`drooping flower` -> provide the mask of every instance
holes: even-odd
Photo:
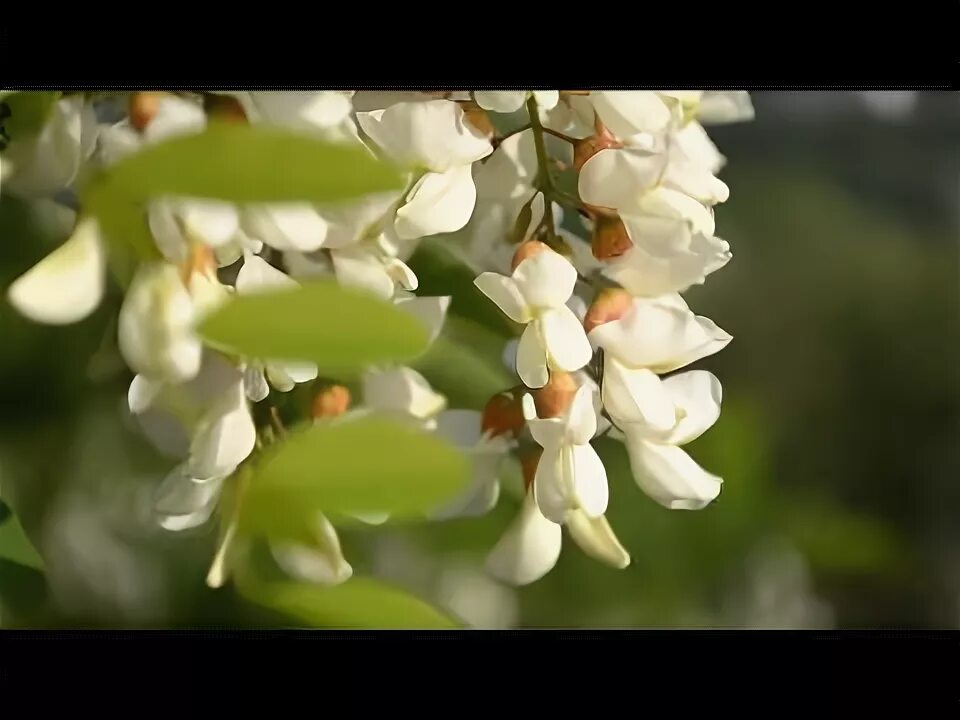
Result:
[[[396,213],[395,230],[401,240],[460,230],[469,220],[477,200],[471,165],[491,153],[493,149],[487,137],[465,120],[463,109],[456,103],[444,99],[425,102],[399,103],[382,110],[356,114],[358,123],[366,135],[391,158],[419,174]]]
[[[601,516],[606,510],[609,496],[606,472],[602,462],[590,443],[597,430],[596,416],[590,387],[582,386],[576,392],[566,411],[555,417],[538,417],[536,404],[532,395],[525,395],[523,402],[524,416],[534,439],[543,449],[533,482],[533,494],[539,508],[546,518],[557,523],[563,523],[568,511],[581,510],[590,518]]]
[[[715,377],[702,371],[688,372],[663,380],[659,377],[719,351],[730,342],[731,336],[707,319],[693,314],[679,295],[650,299],[631,298],[625,291],[609,291],[597,299],[586,317],[590,343],[604,353],[602,396],[604,408],[625,437],[636,482],[654,499],[671,508],[697,508],[709,503],[719,492],[719,479],[705,473],[677,446],[688,442],[708,428],[719,414],[720,389]]]
[[[513,321],[526,325],[517,350],[517,372],[527,386],[535,389],[547,384],[549,367],[569,372],[577,371],[590,361],[592,352],[579,320],[566,304],[573,292],[577,279],[576,269],[564,257],[539,242],[525,243],[530,255],[516,263],[512,275],[508,277],[492,272],[481,273],[475,280],[475,285],[501,309]]]

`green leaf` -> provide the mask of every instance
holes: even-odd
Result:
[[[6,510],[4,510],[5,517],[0,520],[0,557],[31,568],[42,569],[43,563],[41,558],[30,542],[21,524],[15,515]],[[6,507],[0,502],[0,506]]]
[[[245,531],[275,537],[299,537],[314,524],[317,513],[344,514],[367,512],[390,512],[393,518],[411,517],[439,506],[462,488],[467,478],[468,465],[464,454],[433,435],[395,421],[372,417],[321,424],[295,431],[266,455],[256,469],[243,504],[241,526]]]
[[[420,599],[394,587],[369,578],[354,578],[339,586],[325,587],[293,582],[275,582],[261,583],[249,581],[240,583],[240,591],[251,600],[284,613],[312,627],[347,629],[456,629],[457,623]]]
[[[325,371],[333,373],[364,365],[388,361],[407,361],[419,356],[427,347],[429,338],[425,326],[414,316],[368,294],[321,280],[295,288],[234,297],[202,323],[200,334],[212,344],[240,354],[261,358],[314,361]]]
[[[441,335],[423,356],[415,361],[412,366],[424,375],[434,388],[446,396],[453,407],[483,407],[491,396],[517,384],[518,380],[508,372],[502,361],[503,350],[506,343],[503,337],[468,319],[448,315]],[[464,382],[464,378],[469,378],[469,382]]]
[[[42,129],[62,93],[54,91],[13,91],[0,98],[10,109],[10,115],[2,124],[11,141],[27,138],[38,133]]]
[[[178,195],[220,199],[237,203],[303,201],[322,203],[340,201],[370,193],[402,188],[403,179],[396,169],[374,157],[362,147],[329,143],[304,134],[263,126],[211,123],[203,133],[175,138],[147,147],[112,167],[109,172],[111,187],[139,200],[162,195]]]

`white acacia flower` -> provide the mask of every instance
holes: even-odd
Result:
[[[466,453],[471,462],[472,478],[470,485],[463,493],[435,512],[434,518],[440,520],[458,517],[473,517],[485,514],[495,506],[500,494],[499,471],[502,460],[514,443],[502,435],[493,435],[490,431],[482,432],[482,414],[472,410],[445,410],[436,417],[436,434]]]
[[[97,222],[92,218],[81,218],[69,239],[12,283],[6,292],[10,303],[22,314],[35,322],[58,325],[76,322],[90,315],[99,305],[104,292],[106,269],[106,252]]]
[[[674,406],[677,421],[669,432],[642,422],[620,424],[628,451],[632,472],[637,483],[646,494],[669,509],[702,509],[720,494],[722,479],[704,470],[680,447],[694,440],[713,425],[719,416],[722,396],[721,386],[717,378],[707,371],[694,370],[678,374],[663,380],[661,384],[663,393]]]
[[[362,405],[369,410],[398,420],[411,423],[426,430],[435,430],[437,425],[437,417],[446,407],[446,398],[435,391],[421,374],[410,368],[401,366],[385,368],[372,368],[365,371],[362,377]]]
[[[614,135],[623,140],[642,133],[657,133],[665,131],[675,118],[664,94],[653,91],[595,91],[590,93],[589,99],[601,121]]]
[[[562,526],[549,520],[543,515],[532,494],[528,492],[524,497],[521,511],[488,555],[485,563],[487,571],[498,580],[513,585],[525,585],[537,581],[553,569],[560,555],[562,544]],[[573,540],[590,557],[618,569],[626,568],[630,562],[630,556],[620,543],[603,514],[592,519],[579,509],[567,514],[564,523]]]
[[[230,264],[240,257],[244,248],[259,250],[258,243],[240,234],[240,215],[237,207],[231,203],[204,198],[162,197],[151,201],[148,210],[148,223],[157,247],[168,261],[176,263],[183,262],[189,255],[193,246],[198,243],[206,245],[214,250],[221,266]],[[198,103],[174,95],[164,94],[157,98],[155,112],[138,132],[130,118],[108,126],[103,126],[100,131],[98,156],[103,164],[111,165],[147,146],[179,136],[202,132],[207,124],[206,114]]]
[[[399,103],[382,110],[356,114],[358,123],[366,135],[390,157],[419,174],[396,213],[395,230],[401,240],[460,230],[469,221],[476,201],[476,190],[472,174],[472,163],[490,154],[493,148],[488,139],[466,120],[462,108],[456,103],[444,99],[426,102]]]
[[[541,109],[540,116],[541,121],[544,126],[578,139],[589,137],[595,133],[596,125],[595,121],[596,112],[589,96],[581,95],[563,95],[554,107],[547,110]]]
[[[187,384],[166,384],[153,382],[139,375],[133,380],[128,396],[131,411],[140,417],[149,437],[162,449],[182,458],[182,462],[169,473],[158,490],[155,506],[163,527],[170,530],[184,530],[204,524],[210,517],[219,499],[223,482],[253,451],[256,440],[256,428],[245,396],[242,374],[221,359],[210,356],[204,365],[204,371]]]
[[[141,130],[136,129],[130,117],[113,124],[100,126],[97,147],[97,157],[102,164],[109,166],[147,145],[180,136],[203,132],[207,122],[205,111],[198,103],[170,94],[163,94],[157,98],[155,112]]]
[[[526,325],[518,346],[516,370],[527,387],[538,388],[546,384],[549,376],[548,367],[571,372],[578,370],[590,361],[592,352],[581,323],[566,303],[572,295],[577,279],[576,269],[564,257],[546,248],[520,262],[509,277],[489,272],[483,273],[475,279],[475,285],[501,309],[513,321]]]
[[[591,330],[588,336],[593,347],[604,351],[602,394],[604,407],[617,424],[640,422],[664,432],[671,430],[677,422],[674,405],[663,388],[659,375],[674,371],[724,348],[733,338],[707,318],[694,315],[678,294],[651,299],[634,298],[624,316],[599,325]]]
[[[657,501],[671,508],[699,508],[713,500],[719,491],[720,481],[700,468],[677,446],[688,442],[710,427],[719,415],[720,387],[715,377],[703,371],[686,372],[663,381],[658,375],[673,371],[719,351],[730,342],[731,337],[708,319],[694,315],[678,294],[650,300],[635,299],[623,316],[595,327],[589,334],[591,343],[604,351],[602,394],[604,407],[625,437],[635,478],[641,488]]]
[[[511,91],[475,91],[473,95],[476,102],[481,108],[500,113],[511,113],[521,109],[530,97],[534,98],[539,108],[548,110],[556,106],[559,101],[559,91],[555,90],[518,91],[512,89]]]
[[[158,517],[160,526],[169,531],[178,532],[195,528],[207,523],[216,508],[225,476],[199,479],[191,476],[188,471],[188,463],[182,463],[171,470],[162,482],[157,491],[154,503],[154,511]]]
[[[717,125],[753,120],[755,114],[751,99],[748,91],[703,91],[698,100],[692,108],[692,115],[704,124]]]
[[[248,365],[245,374],[245,381],[248,398],[257,402],[264,399],[269,392],[267,381],[280,392],[289,392],[296,384],[314,380],[318,374],[317,365],[311,362],[262,359]],[[257,256],[247,252],[244,257],[243,265],[237,275],[235,286],[239,295],[248,295],[271,290],[298,287],[298,283]]]
[[[714,217],[710,206],[726,201],[729,195],[728,187],[710,172],[709,168],[675,153],[650,151],[632,148],[608,148],[600,151],[585,162],[581,169],[578,180],[579,193],[583,201],[591,205],[617,210],[621,216],[655,216],[684,219],[691,223],[693,230],[706,236],[712,236],[715,229]]]
[[[230,92],[240,103],[248,120],[252,123],[266,123],[310,131],[328,131],[340,128],[350,122],[350,117],[353,110],[351,102],[352,91],[283,91],[267,90]]]
[[[380,234],[401,195],[400,191],[368,194],[355,201],[330,205],[314,205],[298,202],[247,205],[242,214],[242,226],[245,231],[275,249],[286,252],[309,253],[321,248],[344,249]]]
[[[236,261],[242,254],[244,249],[259,251],[263,243],[246,238],[240,231],[240,218],[236,206],[227,202],[203,199],[185,199],[169,197],[151,201],[148,211],[148,223],[156,245],[166,259],[171,262],[178,263],[185,261],[196,244],[203,244],[213,249],[219,265],[224,266]]]
[[[95,150],[98,130],[95,114],[91,104],[85,101],[81,94],[61,98],[55,103],[45,124],[35,135],[23,138],[12,137],[4,153],[3,162],[11,167],[3,176],[3,190],[22,197],[49,197],[72,185],[80,173],[84,163]]]
[[[654,297],[685,290],[692,286],[705,282],[706,276],[726,265],[733,256],[726,241],[694,230],[689,222],[682,218],[651,215],[621,215],[621,220],[632,245],[624,254],[610,259],[603,265],[601,272],[637,297]]]
[[[533,495],[542,513],[551,521],[562,524],[568,511],[581,510],[589,517],[596,518],[606,511],[609,495],[606,472],[602,462],[590,443],[597,430],[596,415],[591,388],[584,385],[579,388],[565,414],[559,417],[538,418],[532,395],[525,395],[523,401],[524,416],[533,438],[543,449],[533,482]]]
[[[155,263],[141,268],[131,283],[119,315],[119,348],[129,367],[137,373],[152,378],[173,381],[189,380],[199,371],[202,354],[202,341],[193,333],[196,316],[193,301],[177,267],[164,263]]]
[[[326,516],[318,513],[311,535],[310,542],[293,542],[271,541],[270,546],[271,552],[278,565],[286,572],[294,578],[311,583],[327,586],[341,584],[350,578],[353,573],[352,567],[345,559],[336,530]]]
[[[365,291],[385,300],[393,299],[403,292],[415,290],[418,286],[418,278],[400,256],[411,250],[409,243],[396,237],[391,227],[375,236],[370,236],[346,245],[312,253],[294,252],[285,253],[284,260],[292,276],[299,278],[334,276],[341,285]]]

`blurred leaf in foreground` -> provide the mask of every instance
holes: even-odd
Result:
[[[294,432],[264,458],[258,467],[243,505],[241,524],[249,531],[276,537],[299,537],[314,521],[317,513],[339,514],[386,513],[403,518],[429,511],[452,497],[465,484],[468,467],[466,458],[457,450],[431,434],[391,421],[369,417],[318,425]]]

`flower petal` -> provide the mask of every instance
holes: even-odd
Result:
[[[434,390],[420,373],[408,367],[400,367],[386,370],[370,370],[364,373],[362,381],[363,404],[372,409],[384,412],[407,414],[419,419],[425,419],[435,416],[446,407],[446,398]]]
[[[597,416],[594,404],[594,389],[589,385],[585,383],[580,385],[572,400],[567,413],[567,426],[566,435],[569,441],[578,445],[585,445],[593,438],[597,431]]]
[[[650,153],[642,149],[603,149],[585,162],[581,169],[578,180],[579,195],[587,204],[629,212],[637,210],[645,195],[651,192],[664,174],[669,159],[665,153]]]
[[[606,471],[601,459],[592,446],[588,444],[572,446],[569,451],[573,464],[572,482],[577,505],[588,517],[596,517],[602,515],[607,509],[609,498],[609,491]]]
[[[695,198],[681,191],[665,186],[661,186],[643,196],[635,207],[629,209],[631,213],[652,215],[671,218],[682,218],[690,222],[693,230],[711,237],[715,231],[715,222],[712,210]]]
[[[212,410],[191,442],[188,472],[195,478],[207,478],[231,473],[253,451],[256,440],[256,430],[245,395],[243,383],[239,382],[229,392],[224,401]]]
[[[612,355],[628,367],[649,369],[658,374],[669,372],[719,351],[729,343],[732,337],[706,318],[694,315],[678,295],[668,295],[653,299],[635,299],[631,310],[620,319],[603,324],[593,329],[588,337],[592,345]]]
[[[474,99],[479,106],[484,109],[499,113],[512,113],[522,108],[526,101],[528,95],[528,91],[521,91],[476,91],[473,93]]]
[[[622,427],[625,436],[625,440],[635,481],[648,496],[667,508],[691,510],[702,509],[719,495],[723,480],[705,471],[683,450],[676,446],[650,442],[642,438],[630,424]]]
[[[641,133],[658,133],[666,128],[672,117],[670,110],[657,93],[650,91],[596,91],[591,93],[590,99],[598,115],[605,125],[618,137],[622,139]]]
[[[395,228],[400,239],[412,239],[442,233],[454,232],[464,227],[470,219],[476,202],[476,192],[470,164],[454,167],[442,173],[428,172],[419,179],[407,196],[407,202],[397,210]]]
[[[562,533],[560,525],[547,520],[540,511],[531,494],[527,493],[520,513],[487,557],[486,564],[487,571],[497,579],[513,585],[526,585],[543,577],[554,567],[559,557],[562,543]]]
[[[683,291],[694,285],[703,283],[706,275],[724,266],[732,257],[728,243],[718,238],[693,233],[689,223],[683,219],[651,216],[622,216],[623,221],[634,246],[621,256],[609,262],[603,270],[603,274],[617,282],[636,297],[656,297],[664,294]]]
[[[592,359],[593,352],[583,326],[572,310],[565,305],[544,312],[535,324],[539,326],[547,353],[549,365],[568,372],[573,372],[582,368]]]
[[[450,296],[411,296],[399,297],[394,300],[397,307],[413,315],[424,324],[428,332],[428,342],[432,343],[441,332],[451,300]]]
[[[564,443],[567,430],[567,420],[561,417],[543,418],[538,418],[535,403],[532,395],[528,393],[522,397],[522,409],[525,420],[534,440],[544,448],[555,449]]]
[[[518,375],[526,386],[532,388],[539,388],[545,386],[549,379],[547,364],[547,354],[540,332],[539,323],[529,323],[525,328],[522,334],[517,348],[516,369]]]
[[[180,531],[196,527],[207,522],[215,509],[224,478],[216,477],[205,480],[198,480],[190,476],[187,466],[182,465],[172,470],[160,485],[155,502],[155,511],[161,516],[160,523],[167,530]]]
[[[239,229],[239,214],[235,205],[227,202],[204,199],[192,199],[179,202],[178,213],[182,221],[186,239],[204,243],[214,248],[224,247],[235,237]]]
[[[722,124],[752,120],[755,114],[748,91],[705,91],[699,104],[697,116],[702,123],[709,124]]]
[[[538,106],[538,108],[544,111],[548,111],[555,107],[559,101],[559,91],[555,90],[537,90],[532,92]]]
[[[421,167],[440,174],[452,168],[470,164],[490,154],[493,149],[489,140],[465,120],[463,110],[457,103],[445,100],[435,100],[426,102],[401,102],[381,110],[365,113],[357,113],[357,121],[364,133],[389,155],[402,164],[412,167]]]
[[[134,378],[129,387],[127,396],[128,402],[128,407],[131,413],[136,414],[140,414],[146,411],[152,404],[164,387],[164,383],[155,381],[138,374]]]
[[[573,293],[577,278],[577,271],[568,260],[558,253],[549,249],[535,254],[519,263],[512,275],[515,284],[529,306],[537,308],[548,308],[564,306]]]
[[[352,576],[352,567],[344,558],[338,536],[334,527],[326,517],[321,515],[316,523],[311,544],[273,542],[270,546],[272,555],[282,569],[292,576],[301,580],[322,585],[335,585],[344,582]]]
[[[86,317],[98,307],[104,293],[106,260],[103,244],[96,221],[88,218],[81,220],[71,238],[12,283],[7,292],[9,301],[23,315],[36,322],[59,325],[76,322]]]
[[[193,324],[196,318],[194,303],[183,284],[176,267],[165,262],[141,267],[131,283],[120,311],[118,326],[118,344],[122,355],[132,370],[158,380],[183,381],[194,377],[199,371],[202,359],[202,343],[193,332]]]
[[[602,389],[604,407],[618,426],[627,423],[638,423],[643,425],[651,435],[661,436],[671,431],[677,425],[677,413],[672,397],[656,374],[646,368],[630,368],[625,366],[612,355],[605,355]]]
[[[284,204],[256,205],[247,206],[243,213],[243,227],[251,236],[278,250],[287,251],[309,252],[320,248],[326,240],[327,223],[312,205],[304,203],[282,203]]]
[[[236,277],[235,286],[239,294],[246,295],[264,291],[293,287],[297,287],[298,283],[260,257],[247,252],[244,257],[244,261]]]
[[[683,445],[692,441],[698,437],[715,423],[720,415],[722,398],[722,388],[720,382],[712,373],[701,370],[694,370],[671,376],[662,382],[664,389],[671,397],[676,407],[680,410],[682,417],[664,442],[677,445]]]
[[[483,272],[474,281],[474,285],[491,300],[513,321],[519,323],[528,323],[532,317],[530,310],[514,279],[496,273]]]
[[[269,396],[269,386],[265,377],[263,367],[258,364],[251,364],[246,367],[244,371],[244,386],[247,397],[254,402],[259,402]]]
[[[571,536],[584,553],[597,560],[618,569],[622,569],[629,566],[631,560],[630,556],[620,543],[604,515],[590,519],[582,510],[574,510],[569,513],[565,524]]]
[[[533,493],[542,514],[553,522],[562,523],[568,510],[577,507],[575,481],[576,468],[574,455],[570,446],[561,444],[545,447],[538,463],[533,483]]]
[[[331,251],[331,260],[337,279],[342,285],[366,291],[385,300],[392,298],[395,291],[395,284],[393,279],[388,273],[382,262],[374,255],[362,249],[347,248],[347,249]]]

